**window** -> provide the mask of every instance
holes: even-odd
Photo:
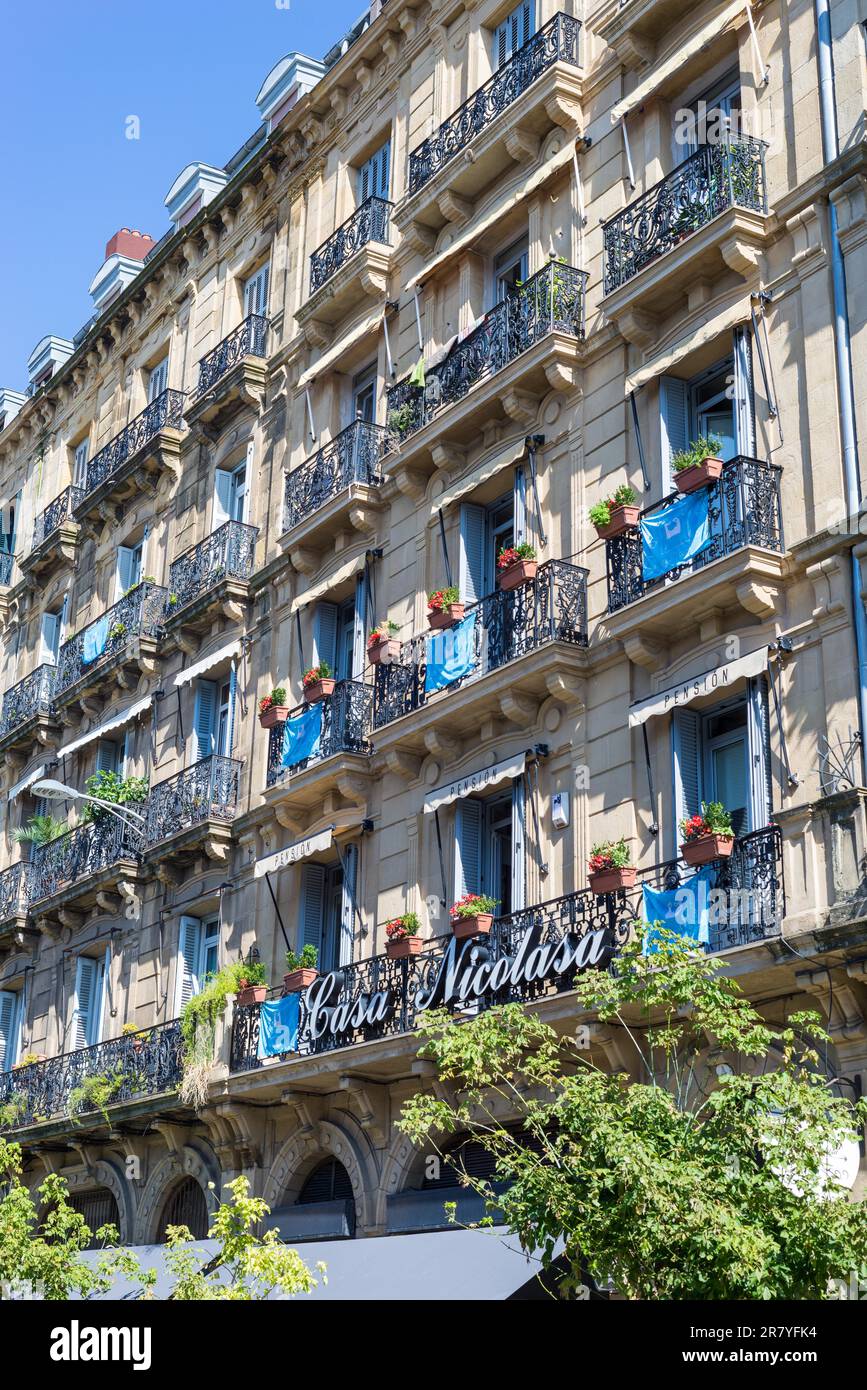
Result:
[[[16,522],[20,514],[21,496],[20,490],[12,500],[3,506],[0,518],[0,553],[14,554],[16,546]]]
[[[738,455],[755,456],[755,422],[751,341],[748,328],[736,329],[733,336],[733,354],[696,377],[685,380],[673,377],[662,377],[659,384],[662,473],[663,494],[671,491],[674,485],[671,464],[673,456],[700,436],[716,435],[722,442],[720,456],[727,461]]]
[[[342,851],[347,873],[345,878],[342,866],[327,866],[319,864],[305,864],[301,866],[299,918],[299,948],[311,944],[317,948],[320,973],[326,973],[350,962],[353,954],[354,901],[357,876],[358,850],[356,845],[349,845]]]
[[[116,583],[116,601],[140,583],[142,575],[144,540],[133,546],[119,546],[117,552]]]
[[[338,680],[359,679],[364,669],[365,657],[367,591],[366,576],[362,575],[357,579],[355,596],[340,603],[319,602],[315,607],[313,622],[313,665],[326,661]]]
[[[149,405],[165,392],[168,386],[168,354],[149,372],[147,384],[147,397]]]
[[[40,654],[40,664],[56,665],[61,641],[63,609],[53,612],[44,612],[41,621]]]
[[[84,487],[86,483],[87,467],[89,448],[89,440],[85,439],[75,446],[74,453],[73,482],[75,487]]]
[[[179,931],[179,955],[176,988],[176,1016],[180,1014],[188,1000],[200,992],[206,980],[219,969],[219,918],[202,919],[186,915],[181,917]]]
[[[377,373],[376,364],[373,364],[354,377],[352,385],[352,421],[362,420],[369,423],[375,422]]]
[[[229,521],[246,522],[249,507],[248,469],[246,460],[232,470],[217,469],[215,475],[215,486],[213,524],[215,529]]]
[[[373,196],[388,200],[390,181],[390,139],[358,168],[356,177],[357,201],[360,206]]]
[[[105,1188],[101,1188],[89,1192],[70,1194],[67,1200],[70,1208],[82,1216],[91,1234],[91,1239],[84,1249],[103,1249],[103,1242],[97,1239],[96,1234],[102,1226],[109,1224],[120,1227],[120,1216],[116,1200],[111,1191]]]
[[[510,546],[526,537],[525,477],[523,468],[516,468],[514,476],[513,491],[487,507],[469,503],[461,505],[459,527],[459,571],[458,584],[462,599],[468,603],[476,602],[496,588],[496,559],[501,548]]]
[[[252,315],[267,316],[270,265],[267,263],[245,281],[243,288],[243,296],[244,318]]]
[[[210,1223],[205,1196],[200,1184],[192,1177],[186,1177],[174,1188],[163,1209],[159,1224],[160,1239],[165,1239],[167,1228],[171,1226],[185,1226],[195,1240],[206,1239]]]
[[[18,1058],[18,1046],[21,1017],[20,996],[16,991],[2,990],[0,994],[0,1073],[11,1070]]]
[[[525,906],[525,794],[524,779],[515,779],[511,793],[487,801],[468,797],[457,802],[455,808],[455,856],[454,891],[456,899],[467,893],[484,893],[498,899],[497,915],[504,916]]]
[[[232,736],[232,679],[217,681],[199,680],[196,684],[193,727],[195,760],[200,760],[214,755],[230,757]]]
[[[506,297],[508,293],[528,278],[529,264],[528,237],[523,237],[494,258],[494,292],[493,303],[496,304]]]
[[[702,801],[720,800],[730,813],[736,836],[766,827],[771,814],[768,694],[765,679],[760,677],[748,682],[746,694],[703,711],[684,708],[674,711],[672,718],[672,762],[674,791],[675,843],[681,820],[699,811]]]
[[[72,1049],[77,1050],[95,1045],[101,1039],[103,993],[108,953],[103,959],[81,956],[77,960],[72,1027]]]
[[[119,774],[123,772],[124,758],[124,745],[109,739],[101,739],[97,742],[96,759],[96,770]]]
[[[535,31],[535,0],[523,0],[496,29],[493,34],[492,47],[492,68],[497,70],[510,60],[518,50],[529,41]]]
[[[738,71],[733,71],[714,84],[690,105],[691,119],[675,130],[675,160],[681,161],[697,151],[702,146],[722,143],[732,127],[737,135],[741,106],[740,80]]]

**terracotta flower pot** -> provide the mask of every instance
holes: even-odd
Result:
[[[269,729],[273,727],[278,723],[282,723],[286,721],[289,713],[289,707],[282,705],[272,705],[268,709],[259,712],[259,718],[260,726],[264,729]]]
[[[300,993],[307,989],[318,976],[318,972],[315,968],[300,967],[283,975],[283,994]]]
[[[442,611],[428,609],[428,617],[429,625],[432,630],[448,629],[464,617],[465,603],[455,603],[446,606]]]
[[[457,940],[465,940],[481,935],[489,935],[493,921],[493,913],[482,913],[472,916],[455,918],[452,923],[453,936]]]
[[[237,996],[237,1003],[241,1005],[260,1004],[264,1002],[267,996],[267,985],[248,985],[239,989]]]
[[[332,695],[336,684],[336,678],[320,678],[304,688],[303,697],[305,703],[310,704],[318,702]]]
[[[610,519],[608,525],[595,527],[599,539],[611,539],[637,527],[639,518],[640,510],[637,505],[620,505],[610,509]]]
[[[422,938],[416,934],[386,941],[386,953],[389,959],[395,960],[407,958],[421,953],[423,945]]]
[[[707,834],[681,844],[681,854],[685,862],[691,866],[700,866],[724,857],[729,857],[732,853],[734,841],[734,837],[717,834]]]
[[[690,493],[715,481],[720,477],[724,462],[718,458],[707,458],[701,463],[675,473],[675,483],[678,490],[685,494]]]
[[[401,644],[400,639],[390,638],[382,638],[377,641],[369,644],[367,648],[368,660],[371,666],[381,665],[390,665],[395,663],[399,660]]]
[[[589,883],[592,893],[599,895],[603,895],[634,886],[636,879],[637,870],[633,867],[619,867],[600,870],[589,874]]]
[[[512,590],[535,579],[538,567],[538,561],[526,559],[518,561],[499,571],[498,578],[499,589],[506,591]]]

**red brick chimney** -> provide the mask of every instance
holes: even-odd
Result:
[[[153,238],[136,230],[126,228],[122,228],[110,239],[106,246],[105,255],[107,261],[114,253],[142,262],[156,243]]]

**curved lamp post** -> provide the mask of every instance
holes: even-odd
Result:
[[[31,789],[33,794],[49,801],[60,801],[65,800],[89,802],[104,809],[120,820],[139,830],[145,829],[146,821],[142,815],[127,808],[91,795],[86,792],[73,788],[53,779],[42,779],[34,783]]]

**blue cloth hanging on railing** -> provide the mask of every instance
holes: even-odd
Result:
[[[281,763],[283,767],[292,767],[303,761],[319,754],[322,730],[323,702],[317,702],[295,717],[285,720]]]
[[[476,665],[476,630],[478,609],[450,628],[436,632],[425,638],[425,658],[426,662],[425,689],[426,694],[431,694],[448,686],[471,673]]]
[[[711,543],[708,489],[703,489],[684,496],[669,506],[647,515],[639,522],[642,548],[643,579],[647,581],[661,577],[692,559]]]
[[[82,642],[82,661],[85,665],[91,663],[104,653],[107,644],[109,625],[108,615],[104,615],[84,631]]]
[[[675,889],[658,891],[643,884],[643,918],[648,927],[644,937],[643,952],[646,956],[655,952],[658,933],[651,930],[654,925],[703,945],[709,944],[709,914],[708,893],[716,885],[716,868],[707,867],[684,879]]]
[[[259,1027],[259,1037],[257,1053],[259,1059],[297,1051],[300,1016],[300,994],[293,993],[272,1001],[267,1001],[260,1006]]]

